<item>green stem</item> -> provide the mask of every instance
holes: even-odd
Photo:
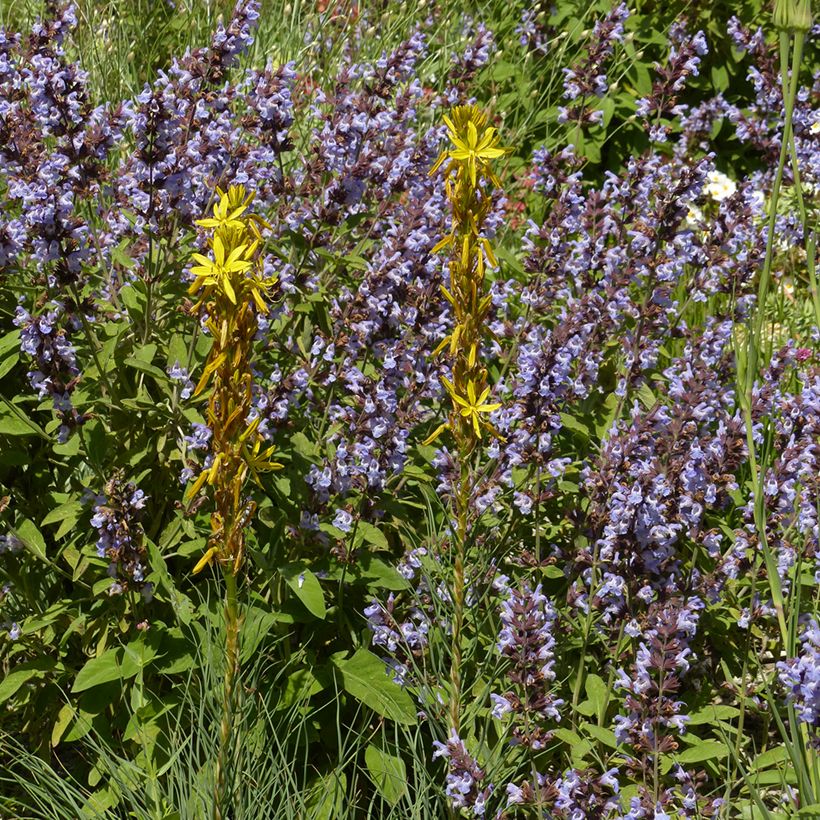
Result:
[[[785,118],[779,158],[771,195],[765,256],[760,278],[755,312],[750,324],[747,348],[744,396],[742,402],[747,438],[754,496],[754,517],[766,567],[772,599],[777,615],[783,646],[787,645],[788,630],[786,625],[782,591],[775,559],[767,542],[765,499],[763,492],[764,464],[758,464],[755,449],[752,412],[753,392],[763,345],[763,330],[774,255],[774,238],[778,204],[783,175],[791,138],[793,111],[797,88],[799,68],[802,55],[803,36],[800,32],[795,35],[791,82],[788,75],[790,45],[788,32],[782,31],[780,35],[780,52],[785,114]]]
[[[216,770],[214,793],[214,820],[228,820],[232,815],[232,774],[230,782],[226,775],[231,755],[233,722],[235,711],[235,690],[239,669],[239,636],[240,626],[236,577],[231,566],[224,571],[226,587],[225,620],[226,630],[225,663],[225,672],[223,693],[222,716],[220,727],[220,739]]]
[[[460,726],[460,707],[462,680],[461,675],[462,652],[461,648],[463,625],[465,589],[464,564],[467,538],[469,495],[470,488],[469,459],[465,447],[460,447],[460,481],[456,499],[457,509],[457,528],[454,546],[453,581],[453,608],[454,612],[453,629],[453,648],[451,668],[451,694],[450,711],[452,728],[458,733]]]
[[[98,354],[100,347],[99,343],[82,310],[80,298],[75,285],[71,283],[70,287],[77,309],[77,314],[79,315],[86,339],[90,349],[94,363],[99,373],[102,384],[103,392],[116,400],[116,396],[111,383],[110,383],[106,372],[103,368]]]
[[[581,689],[585,676],[586,653],[592,626],[593,614],[592,607],[597,581],[597,566],[599,555],[597,540],[593,554],[587,610],[585,614],[583,636],[581,650],[573,688],[572,703],[572,728],[576,728],[577,710],[580,700]]]

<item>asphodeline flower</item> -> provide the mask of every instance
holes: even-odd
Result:
[[[262,440],[257,433],[260,419],[257,415],[240,438],[241,454],[253,480],[261,486],[259,473],[274,471],[282,469],[282,464],[271,459],[276,449],[273,444],[262,450]]]
[[[194,294],[198,292],[203,288],[216,287],[222,291],[233,304],[237,303],[235,288],[232,279],[234,275],[243,273],[251,267],[252,263],[247,257],[251,257],[255,248],[255,242],[250,246],[243,244],[231,249],[226,256],[226,249],[222,237],[218,233],[214,235],[212,245],[214,258],[212,259],[198,253],[193,254],[193,259],[199,263],[192,271],[196,278],[189,288],[189,293]]]
[[[473,105],[454,107],[452,119],[445,115],[443,119],[448,128],[448,137],[454,147],[443,151],[430,171],[430,175],[434,174],[445,161],[450,160],[454,165],[466,170],[472,186],[476,187],[478,175],[484,176],[499,188],[500,182],[490,166],[488,161],[500,158],[506,154],[510,149],[498,146],[499,140],[494,127],[485,128],[487,121],[487,115]]]
[[[213,208],[213,217],[198,220],[194,223],[201,227],[214,230],[234,230],[243,231],[245,227],[245,221],[239,218],[246,212],[251,196],[245,194],[244,186],[230,186],[227,192],[223,192],[220,188],[215,189],[219,198]]]
[[[461,416],[471,422],[477,437],[481,439],[481,427],[484,426],[491,430],[495,435],[500,436],[488,421],[481,418],[481,414],[489,414],[501,407],[501,403],[486,403],[491,391],[488,385],[477,397],[476,385],[472,380],[467,383],[466,397],[459,394],[452,382],[442,376],[442,382],[456,405]]]
[[[477,438],[482,438],[482,427],[500,440],[505,441],[500,433],[486,418],[482,418],[482,414],[487,415],[500,408],[501,403],[487,403],[491,391],[489,385],[478,395],[475,383],[471,380],[467,382],[466,395],[460,394],[455,385],[445,377],[441,377],[441,381],[452,399],[454,406],[454,410],[472,426]],[[426,445],[434,442],[444,430],[451,427],[450,420],[440,425],[422,444]]]

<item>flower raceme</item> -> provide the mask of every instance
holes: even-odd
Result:
[[[268,313],[267,302],[273,283],[261,277],[259,252],[265,221],[248,211],[251,201],[243,186],[236,185],[225,191],[217,189],[218,200],[213,209],[213,216],[199,220],[196,224],[210,231],[210,255],[192,254],[197,265],[191,269],[195,278],[188,291],[200,297],[193,310],[202,316],[206,328],[213,338],[213,345],[194,395],[199,395],[213,382],[207,413],[208,425],[212,431],[211,446],[212,463],[200,475],[188,494],[193,497],[207,484],[213,487],[215,509],[211,517],[211,536],[208,550],[194,568],[195,574],[216,559],[234,574],[240,569],[244,553],[244,530],[255,511],[255,503],[242,495],[247,478],[259,483],[261,473],[282,468],[272,458],[274,446],[265,446],[259,430],[259,417],[250,421],[253,391],[252,348],[258,327],[257,315]]]
[[[488,265],[494,267],[498,264],[489,239],[482,232],[492,208],[492,190],[501,186],[491,162],[504,156],[511,149],[500,147],[495,128],[487,126],[487,115],[473,105],[456,106],[444,120],[452,146],[442,152],[430,171],[431,176],[443,167],[446,181],[446,194],[452,210],[452,226],[450,232],[435,246],[434,251],[452,247],[449,264],[450,288],[442,286],[442,293],[453,309],[455,328],[437,346],[435,355],[446,350],[452,361],[452,380],[442,379],[453,404],[448,421],[438,427],[424,442],[430,444],[447,428],[463,446],[470,451],[482,437],[482,429],[501,439],[500,434],[485,417],[501,405],[487,402],[492,388],[487,384],[487,372],[479,358],[480,345],[485,336],[492,335],[487,320],[492,298],[485,291],[485,273]]]

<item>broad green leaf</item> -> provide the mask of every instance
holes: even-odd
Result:
[[[11,436],[26,436],[39,434],[37,425],[32,422],[22,419],[15,415],[0,415],[0,434]],[[41,432],[44,437],[48,438],[44,431]]]
[[[322,690],[324,686],[309,668],[299,668],[293,673],[289,675],[275,709],[280,710],[304,703],[313,695]]]
[[[358,531],[361,535],[364,541],[380,549],[388,549],[389,545],[385,535],[375,526],[369,522],[361,520],[357,524]]]
[[[789,760],[789,755],[785,746],[777,746],[762,753],[757,756],[750,767],[750,771],[761,771],[770,767],[776,766]]]
[[[334,661],[341,674],[345,690],[377,713],[399,723],[414,725],[417,720],[415,707],[410,695],[392,680],[384,663],[375,655],[365,649],[360,649],[347,661]]]
[[[617,741],[614,732],[607,728],[599,726],[596,724],[585,723],[581,725],[586,733],[606,746],[613,749],[617,748]]]
[[[0,359],[7,355],[12,351],[16,352],[19,347],[19,342],[22,330],[18,329],[14,329],[3,336],[0,340]]]
[[[4,702],[13,696],[23,685],[36,678],[43,678],[47,672],[56,668],[55,662],[49,658],[43,658],[21,664],[11,669],[0,682],[0,703]]]
[[[390,805],[395,805],[407,791],[407,777],[405,764],[400,757],[389,754],[374,744],[369,744],[365,753],[365,762],[370,776],[374,784],[380,793]]]
[[[361,564],[363,575],[369,587],[397,591],[409,588],[409,582],[396,569],[380,559],[368,555],[363,557]]]
[[[342,771],[332,773],[322,778],[311,791],[307,808],[308,812],[304,816],[313,820],[336,820],[336,818],[344,816],[344,809],[347,790],[347,778]]]
[[[585,440],[589,440],[591,434],[588,426],[574,417],[566,413],[560,413],[560,417],[563,427],[582,436]]]
[[[34,555],[42,560],[47,560],[46,555],[46,546],[44,538],[35,524],[29,519],[25,519],[17,528],[17,535],[25,547]]]
[[[163,380],[167,380],[167,375],[159,368],[154,365],[134,357],[125,359],[124,364],[137,370],[153,376],[158,379]]]
[[[0,378],[3,378],[16,365],[19,360],[19,352],[14,351],[0,358]]]
[[[60,742],[65,731],[74,719],[75,715],[73,707],[69,704],[64,704],[59,712],[52,728],[51,739],[51,746],[56,747]]]
[[[591,673],[587,675],[585,683],[585,689],[588,700],[592,703],[595,709],[595,714],[599,714],[605,707],[608,701],[608,687],[605,681],[597,674]]]
[[[136,675],[139,670],[139,666],[132,654],[126,655],[122,647],[106,649],[99,657],[91,658],[79,672],[76,677],[72,688],[72,692],[81,692],[101,684],[119,680],[126,680]]]
[[[722,704],[708,705],[690,715],[687,725],[691,726],[705,724],[713,724],[720,720],[729,720],[739,716],[739,709],[733,706]]]
[[[563,727],[559,727],[553,731],[553,735],[566,744],[571,746],[582,743],[582,738],[577,733],[570,729]]]
[[[61,504],[46,515],[41,522],[41,527],[60,522],[60,526],[57,530],[54,537],[59,540],[73,528],[82,512],[83,507],[79,501],[74,500],[70,500]],[[79,441],[78,437],[74,436],[74,440]]]
[[[303,432],[296,432],[291,438],[291,446],[293,450],[309,459],[313,459],[319,456],[319,450],[315,443],[311,442]]]
[[[326,609],[323,592],[316,576],[307,567],[304,562],[293,562],[281,568],[281,573],[290,588],[312,615],[323,620],[326,616]]]
[[[698,763],[712,759],[727,756],[728,750],[725,744],[718,741],[708,740],[706,741],[700,741],[677,755],[675,759],[682,764]]]

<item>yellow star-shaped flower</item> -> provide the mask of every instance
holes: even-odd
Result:
[[[219,230],[245,230],[245,221],[240,218],[248,208],[248,200],[237,202],[237,195],[232,189],[227,193],[217,189],[220,196],[213,208],[213,218],[208,218],[196,220],[195,224],[208,229]]]
[[[499,139],[494,127],[484,128],[487,116],[474,106],[457,106],[453,111],[453,119],[445,115],[443,119],[448,128],[448,136],[454,147],[441,153],[430,172],[431,176],[448,159],[467,170],[471,184],[475,188],[479,171],[496,185],[501,185],[489,164],[489,160],[501,158],[511,149],[498,146]],[[484,129],[483,133],[479,134],[480,129]]]
[[[251,267],[251,261],[242,257],[247,251],[252,252],[253,246],[240,245],[234,248],[226,255],[226,250],[222,239],[217,233],[213,239],[213,248],[214,256],[213,260],[201,254],[194,253],[193,258],[200,264],[192,269],[192,273],[197,277],[188,290],[190,294],[196,293],[204,287],[211,287],[215,286],[221,289],[233,304],[237,304],[235,289],[232,280],[232,275],[246,271]]]
[[[485,426],[492,430],[492,426],[481,417],[481,413],[488,414],[501,407],[501,403],[485,403],[490,394],[490,386],[486,387],[477,397],[475,382],[469,381],[467,385],[467,397],[459,395],[453,383],[442,376],[442,382],[450,395],[460,415],[471,422],[477,437],[481,439],[481,427]]]

